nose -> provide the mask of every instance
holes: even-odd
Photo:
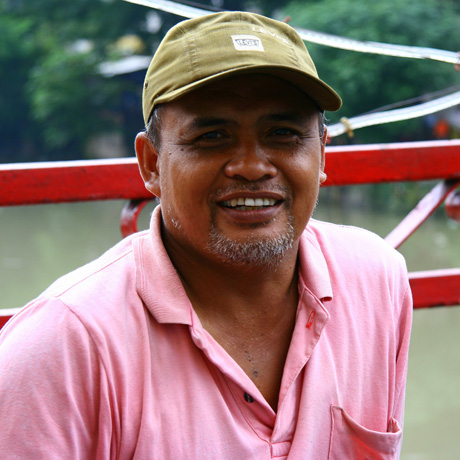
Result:
[[[234,157],[225,165],[225,173],[228,177],[236,179],[241,179],[249,181],[255,181],[272,178],[277,175],[277,169],[267,158],[262,149],[255,146],[245,146],[240,148],[241,152],[236,152]]]

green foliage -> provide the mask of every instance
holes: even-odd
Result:
[[[133,53],[152,55],[162,36],[171,26],[184,18],[164,13],[155,13],[152,9],[120,0],[0,0],[0,133],[0,162],[79,158],[84,156],[85,147],[94,134],[106,132],[120,132],[124,134],[126,146],[131,146],[135,134],[142,126],[140,100],[141,78],[103,78],[98,71],[100,63],[125,57],[126,51],[118,44],[121,38],[134,35],[140,45]],[[241,0],[228,0],[220,3],[226,9],[245,10],[248,3]],[[273,0],[267,2],[257,1],[249,2],[267,15],[277,2]],[[160,26],[157,31],[149,31],[148,18],[153,13],[159,18]],[[219,3],[203,0],[203,4],[213,5]]]
[[[56,51],[49,54],[42,59],[40,65],[32,69],[28,86],[31,103],[31,108],[36,120],[43,128],[43,139],[45,143],[52,151],[64,149],[74,144],[80,150],[84,147],[77,141],[86,139],[91,135],[103,130],[104,124],[98,116],[93,116],[95,111],[103,108],[109,95],[109,91],[113,86],[113,81],[103,81],[102,77],[96,73],[94,57],[90,54],[78,54]]]
[[[18,146],[17,138],[20,140],[24,129],[31,133],[29,118],[30,108],[25,92],[25,86],[27,82],[27,75],[31,64],[37,57],[37,52],[32,43],[24,38],[29,34],[32,27],[32,21],[28,18],[16,21],[9,17],[2,14],[0,8],[0,29],[1,33],[0,44],[0,133],[0,141],[4,150],[8,155],[8,159],[14,160],[14,151]]]
[[[455,51],[460,48],[458,29],[460,14],[458,5],[452,0],[425,0],[421,2],[409,2],[397,0],[365,0],[358,2],[351,0],[324,0],[315,2],[293,1],[286,5],[283,12],[292,17],[291,25],[354,39],[406,45],[437,48]],[[331,121],[337,121],[341,116],[351,117],[390,104],[445,88],[459,83],[459,76],[452,65],[437,62],[375,55],[335,49],[307,43],[320,75],[339,92],[344,102],[343,108],[336,114],[327,114]],[[420,120],[416,122],[404,122],[362,130],[357,133],[360,142],[382,142],[421,137],[422,124]]]
[[[83,156],[88,140],[97,133],[115,131],[124,133],[127,145],[131,145],[134,134],[141,126],[140,94],[141,84],[139,80],[101,77],[98,70],[100,63],[123,57],[125,52],[118,44],[122,36],[135,35],[141,45],[134,53],[151,55],[165,31],[183,18],[157,12],[161,27],[156,31],[149,31],[147,19],[155,10],[120,0],[0,0],[0,161],[22,161],[78,158]],[[456,0],[425,0],[421,2],[402,2],[398,0],[326,0],[294,1],[288,4],[275,0],[195,0],[200,3],[233,10],[249,10],[280,18],[290,16],[292,25],[354,38],[455,50],[459,49],[457,26],[459,22],[460,8]],[[459,74],[446,64],[377,56],[332,49],[316,45],[308,45],[321,74],[344,98],[344,108],[337,114],[328,114],[332,122],[343,116],[353,116],[374,108],[458,83]],[[420,122],[405,122],[378,128],[369,128],[358,133],[359,142],[397,140],[405,133],[415,137],[421,129]],[[127,115],[123,107],[128,97],[131,110]]]
[[[98,71],[99,63],[121,56],[115,51],[115,41],[126,34],[136,34],[145,45],[144,52],[151,54],[153,42],[152,35],[145,30],[146,15],[150,10],[143,7],[122,1],[98,0],[37,0],[31,1],[3,0],[0,4],[0,76],[2,83],[0,94],[0,161],[15,161],[51,159],[68,159],[82,157],[87,142],[96,133],[122,130],[122,118],[117,115],[124,91],[132,89],[134,85],[130,82],[103,78]],[[136,91],[140,91],[140,85],[136,85]]]

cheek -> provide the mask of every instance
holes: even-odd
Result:
[[[303,162],[299,162],[290,170],[290,174],[287,178],[293,197],[293,213],[296,220],[300,226],[304,226],[307,222],[316,204],[320,186],[321,175],[320,166],[318,161],[307,161]]]
[[[318,159],[310,157],[295,159],[290,161],[288,167],[285,169],[286,173],[287,179],[291,184],[292,188],[299,191],[302,190],[303,192],[314,189],[319,186],[322,176],[321,167]]]
[[[172,153],[169,158],[165,160],[162,166],[163,168],[160,175],[161,198],[162,204],[176,214],[180,214],[187,215],[191,213],[198,213],[204,202],[205,204],[209,193],[210,185],[206,169],[202,167],[193,161],[180,158],[176,158]]]

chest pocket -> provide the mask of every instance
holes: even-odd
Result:
[[[388,432],[380,432],[369,430],[360,425],[355,421],[339,406],[331,405],[332,423],[332,428],[328,460],[398,460],[402,439],[402,430],[395,419],[390,420]]]

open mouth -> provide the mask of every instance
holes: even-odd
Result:
[[[272,198],[249,198],[239,197],[241,198],[236,198],[226,201],[219,203],[224,207],[244,211],[248,211],[259,210],[267,208],[273,206],[279,202]]]

